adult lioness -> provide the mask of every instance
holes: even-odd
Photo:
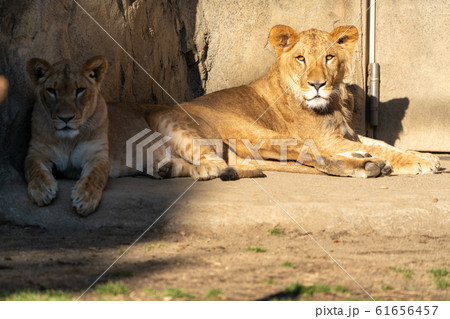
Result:
[[[392,173],[403,174],[435,173],[440,166],[437,156],[397,149],[382,142],[356,135],[350,126],[353,107],[353,98],[343,82],[344,76],[349,67],[350,58],[358,37],[357,28],[350,26],[338,27],[330,33],[313,29],[299,33],[287,26],[278,25],[272,28],[269,39],[279,56],[266,75],[250,84],[208,94],[180,105],[197,120],[198,124],[180,111],[164,108],[154,108],[149,120],[151,128],[173,137],[172,146],[177,158],[172,163],[171,176],[193,175],[190,171],[195,156],[193,139],[222,139],[230,153],[238,156],[237,164],[242,164],[239,159],[249,156],[259,159],[280,160],[280,152],[284,154],[288,161],[301,161],[304,165],[275,165],[270,161],[260,162],[260,169],[304,172],[307,165],[327,174],[342,176],[373,177]],[[225,169],[226,163],[215,155],[211,146],[200,150],[205,169],[195,176],[205,179],[219,176],[223,179],[234,179],[244,176],[260,176],[260,172],[252,167],[242,165]]]

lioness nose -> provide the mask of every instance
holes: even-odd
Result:
[[[67,123],[72,120],[75,116],[68,117],[64,117],[58,116],[58,118],[66,123]]]
[[[318,92],[320,88],[326,85],[326,81],[324,82],[314,81],[316,82],[308,82],[309,85],[313,87],[314,87]]]

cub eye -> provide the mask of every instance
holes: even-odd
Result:
[[[77,88],[76,91],[76,95],[78,96],[84,93],[86,89],[87,88]]]
[[[333,59],[335,57],[332,55],[327,55],[326,58],[327,61],[329,61]]]
[[[296,57],[297,61],[302,62],[306,61],[305,60],[305,57],[301,55],[300,55]]]
[[[52,88],[47,88],[46,90],[49,95],[53,97],[57,96],[56,95],[56,90]]]

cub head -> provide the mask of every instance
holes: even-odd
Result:
[[[287,26],[277,25],[270,31],[270,42],[274,47],[277,54],[281,77],[294,93],[297,99],[304,101],[309,108],[318,111],[325,111],[329,106],[334,95],[339,93],[339,88],[349,67],[350,58],[358,38],[358,30],[352,26],[342,26],[337,28],[330,33],[314,29],[298,33],[293,29]]]
[[[56,135],[62,137],[73,137],[77,135],[81,127],[85,122],[95,111],[99,94],[99,89],[102,81],[107,70],[108,63],[105,57],[101,56],[95,56],[88,60],[81,68],[75,65],[70,61],[63,61],[53,64],[53,65],[43,59],[33,58],[27,62],[27,72],[36,87],[38,98],[45,111],[49,116],[56,131]]]

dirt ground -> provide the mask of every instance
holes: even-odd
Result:
[[[59,180],[60,192],[55,204],[39,209],[27,201],[25,184],[10,185],[0,191],[0,299],[12,300],[31,299],[76,299],[168,208],[167,212],[99,280],[80,300],[362,300],[398,300],[450,300],[449,251],[450,174],[447,170],[432,176],[394,176],[375,179],[339,178],[321,175],[298,175],[286,173],[268,173],[267,178],[255,180],[197,182],[172,206],[173,202],[194,182],[190,179],[154,180],[147,178],[125,178],[110,181],[98,212],[87,218],[77,217],[70,207],[70,190],[75,181]],[[441,156],[443,167],[450,167],[450,155]]]

